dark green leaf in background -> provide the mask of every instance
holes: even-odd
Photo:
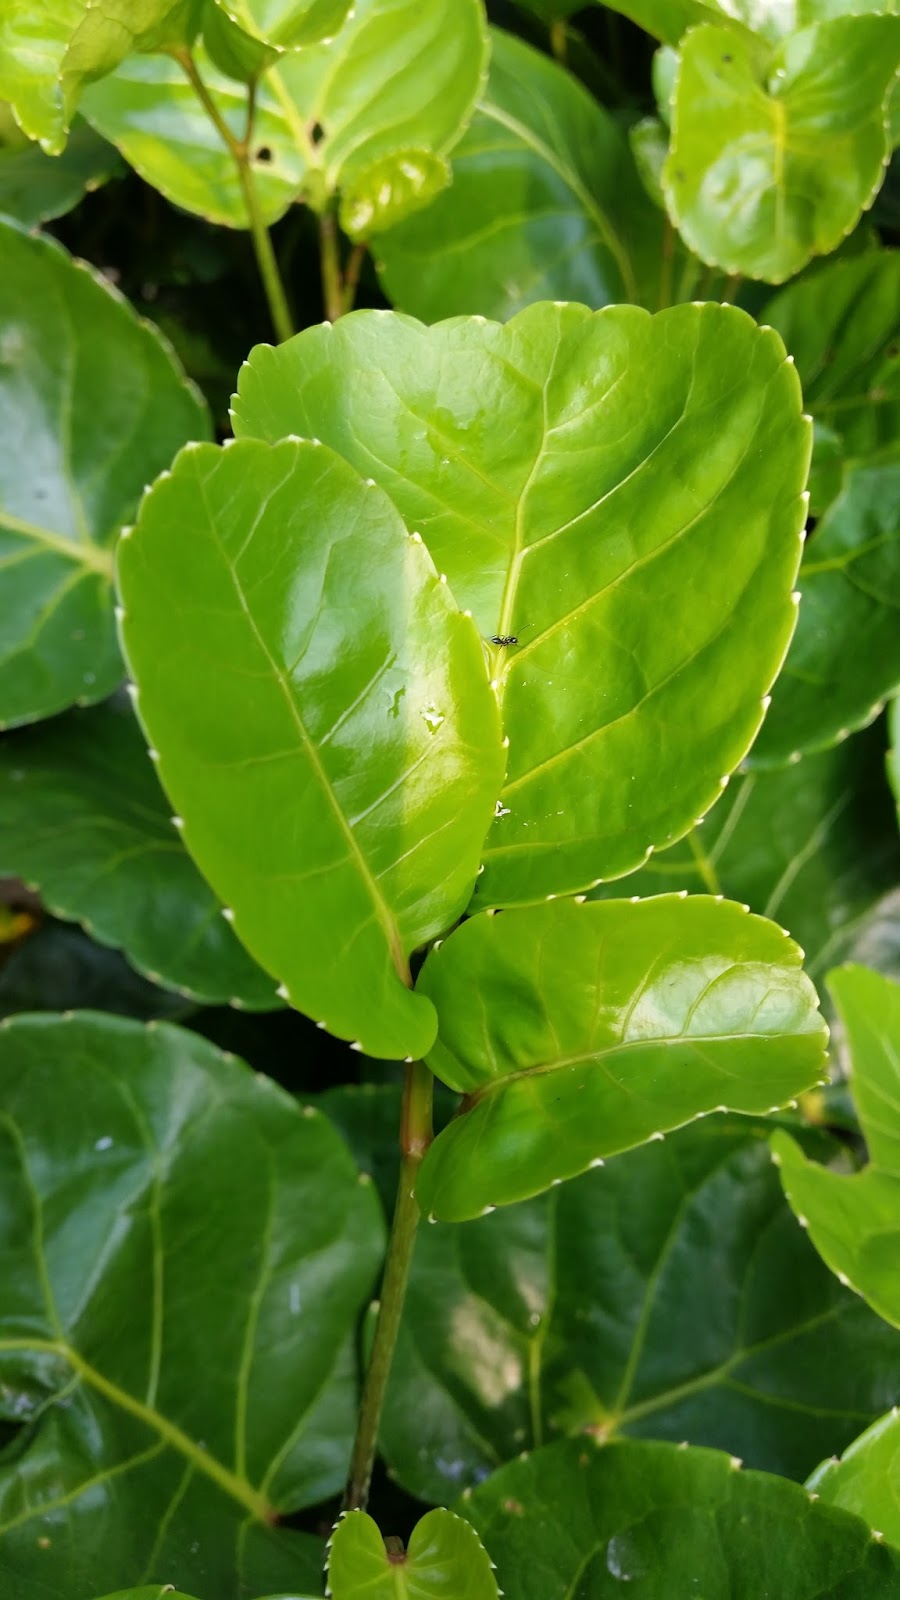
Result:
[[[862,1171],[849,1176],[807,1159],[785,1133],[773,1136],[773,1151],[790,1204],[826,1262],[842,1281],[864,1296],[879,1314],[900,1327],[900,985],[862,967],[845,967],[832,973],[828,982],[845,1030],[852,1061],[852,1092],[868,1147],[869,1163]]]
[[[834,1458],[825,1462],[810,1478],[807,1486],[825,1502],[855,1513],[874,1527],[891,1543],[900,1546],[900,1412],[895,1405],[892,1411],[877,1421],[850,1445],[840,1460]]]
[[[145,1020],[156,1018],[176,1020],[193,1010],[185,998],[141,977],[116,950],[97,944],[76,925],[47,921],[6,955],[0,968],[0,1017],[35,1011],[63,1011],[78,1008],[101,1010]]]
[[[591,316],[584,307],[541,303],[502,326],[470,317],[427,328],[399,314],[358,312],[335,325],[309,329],[277,350],[258,346],[242,371],[234,415],[235,432],[274,440],[292,434],[320,437],[381,485],[426,543],[461,607],[471,610],[483,638],[514,635],[516,645],[490,649],[491,670],[509,741],[508,782],[484,852],[479,901],[516,904],[618,877],[685,832],[712,805],[761,724],[764,698],[792,633],[809,442],[796,380],[778,339],[731,306],[678,306],[651,318],[633,306],[610,308]],[[665,625],[648,628],[647,618],[658,611]]]
[[[409,955],[457,919],[469,899],[504,771],[497,716],[475,627],[456,607],[421,541],[411,538],[388,497],[325,447],[293,439],[273,448],[255,441],[187,450],[144,501],[134,535],[119,548],[124,644],[138,685],[140,718],[160,756],[158,771],[184,823],[185,843],[233,914],[236,930],[265,969],[277,975],[293,1004],[375,1056],[421,1055],[433,1041],[436,1023],[430,1001],[410,991]]]
[[[0,477],[0,566],[4,598],[0,640],[0,724],[20,723],[105,697],[123,676],[113,621],[112,548],[122,523],[133,515],[139,493],[187,439],[207,436],[209,423],[206,407],[182,374],[167,344],[90,268],[71,259],[54,242],[30,235],[11,223],[0,223],[0,430],[4,443]]]
[[[862,1520],[810,1499],[804,1489],[781,1478],[746,1470],[725,1454],[658,1443],[616,1442],[599,1449],[588,1439],[550,1446],[504,1468],[473,1492],[462,1506],[497,1563],[500,1586],[517,1600],[618,1600],[625,1591],[632,1600],[722,1600],[893,1600],[900,1590],[900,1553],[877,1541]]]
[[[20,1427],[0,1466],[0,1572],[15,1600],[45,1600],[49,1592],[77,1597],[126,1583],[169,1582],[224,1600],[317,1582],[318,1542],[268,1525],[274,1514],[318,1501],[338,1489],[346,1467],[354,1421],[356,1378],[352,1331],[377,1269],[382,1233],[377,1200],[324,1118],[302,1110],[276,1086],[189,1033],[86,1013],[63,1018],[31,1017],[4,1023],[0,1089],[5,1214],[23,1219],[5,1238],[0,1359],[2,1417]]]
[[[38,889],[47,908],[56,915],[80,921],[98,941],[123,948],[134,966],[155,981],[205,1003],[233,1002],[259,1010],[279,1006],[273,981],[250,958],[221,914],[221,906],[185,851],[130,707],[108,704],[10,735],[0,743],[0,873],[21,878]]]
[[[93,190],[124,170],[117,152],[81,118],[76,118],[65,150],[59,157],[51,157],[19,131],[8,108],[0,102],[0,213],[30,227],[66,213],[80,201],[85,192]]]
[[[462,1114],[431,1144],[421,1168],[416,1190],[423,1210],[447,1221],[465,1221],[494,1206],[522,1200],[611,1156],[715,1110],[759,1112],[776,1108],[821,1079],[826,1032],[798,950],[779,928],[729,902],[669,895],[641,902],[613,901],[580,905],[570,900],[470,919],[429,954],[417,983],[438,1011],[438,1038],[427,1063],[442,1081],[466,1096]]]

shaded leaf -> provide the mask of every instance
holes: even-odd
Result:
[[[687,244],[699,257],[726,270],[778,283],[798,272],[813,255],[829,253],[851,230],[880,189],[889,152],[884,106],[900,59],[900,17],[871,15],[836,18],[790,36],[775,49],[726,27],[704,25],[691,30],[683,40],[673,109],[672,144],[662,179],[671,214]]]
[[[776,1134],[771,1144],[789,1202],[826,1262],[843,1282],[862,1294],[880,1315],[900,1328],[900,1079],[900,985],[862,967],[845,967],[830,974],[829,985],[845,1030],[853,1063],[852,1089],[869,1154],[869,1163],[862,1171],[848,1176],[808,1160],[785,1133]]]
[[[834,1278],[793,1220],[768,1153],[772,1122],[714,1116],[622,1156],[538,1199],[498,1211],[475,1226],[445,1224],[420,1230],[381,1433],[381,1448],[393,1475],[414,1495],[438,1501],[483,1478],[498,1465],[562,1432],[628,1433],[725,1448],[742,1456],[748,1465],[802,1478],[822,1453],[839,1448],[894,1397],[900,1380],[900,1338]],[[841,1148],[828,1136],[804,1132],[804,1148],[827,1156]],[[365,1101],[377,1114],[386,1091]],[[335,1095],[319,1101],[334,1116]],[[378,1151],[364,1163],[380,1170]]]
[[[266,971],[276,974],[293,1004],[375,1056],[423,1054],[433,1040],[436,1024],[431,1003],[411,990],[409,955],[457,919],[469,898],[503,769],[497,717],[474,624],[459,613],[420,541],[411,539],[388,497],[325,447],[293,439],[273,448],[255,441],[185,451],[144,501],[134,536],[120,547],[119,574],[125,613],[121,632],[139,692],[139,715],[161,759],[157,770],[184,824],[185,843],[232,912],[236,930]]]
[[[183,847],[139,730],[128,707],[106,704],[12,736],[0,743],[0,872],[32,882],[53,914],[80,921],[96,940],[124,949],[134,966],[155,981],[206,1003],[233,1002],[259,1010],[279,1006],[273,981],[253,963],[221,915],[221,906]]]
[[[49,156],[20,132],[7,108],[0,105],[0,212],[29,227],[64,214],[78,203],[85,192],[96,189],[123,169],[117,152],[80,118],[76,118],[65,151],[58,157]]]
[[[823,749],[870,722],[900,685],[900,446],[895,444],[864,460],[847,463],[841,492],[828,508],[806,546],[797,582],[801,597],[797,629],[784,668],[774,688],[772,704],[749,759],[753,767],[784,763],[801,753]]]
[[[71,705],[101,700],[123,675],[113,622],[112,547],[121,525],[133,513],[140,491],[187,439],[208,433],[208,412],[198,393],[187,383],[168,346],[100,277],[49,240],[32,236],[12,223],[0,223],[0,279],[4,285],[0,318],[0,428],[5,441],[0,476],[0,569],[3,573],[4,601],[0,633],[0,724],[34,720]]]
[[[332,326],[311,328],[277,350],[259,346],[241,372],[234,431],[274,440],[292,434],[320,437],[390,493],[410,529],[419,530],[461,607],[471,610],[484,639],[514,637],[517,643],[487,652],[509,744],[508,782],[484,852],[480,902],[506,905],[581,888],[631,871],[655,848],[675,841],[711,806],[760,727],[765,693],[783,658],[796,612],[790,596],[799,557],[809,439],[795,377],[778,340],[731,306],[678,306],[653,318],[633,307],[608,308],[592,316],[584,307],[541,303],[502,326],[473,318],[426,328],[401,315],[360,311]],[[665,628],[647,629],[647,617],[665,613]]]
[[[21,1426],[0,1467],[0,1571],[18,1600],[45,1600],[48,1591],[88,1594],[124,1582],[173,1582],[227,1600],[296,1584],[315,1589],[321,1546],[314,1539],[268,1526],[273,1517],[334,1493],[346,1468],[354,1422],[355,1378],[352,1331],[377,1266],[382,1234],[377,1202],[324,1118],[304,1113],[278,1087],[189,1033],[86,1013],[65,1018],[31,1017],[3,1023],[2,1083],[5,1209],[27,1223],[7,1238],[0,1357],[2,1416]]]
[[[524,306],[544,298],[579,301],[595,308],[627,299],[654,308],[668,301],[687,261],[665,219],[641,189],[627,140],[617,123],[567,71],[514,37],[493,29],[490,75],[471,124],[452,154],[453,183],[427,211],[385,234],[378,242],[379,272],[388,295],[400,308],[428,321],[459,313],[477,313],[505,320]]]
[[[438,1039],[426,1058],[435,1075],[465,1097],[461,1114],[431,1145],[420,1170],[417,1191],[422,1209],[447,1221],[463,1221],[490,1207],[522,1200],[613,1155],[717,1109],[759,1113],[776,1107],[821,1079],[826,1034],[812,986],[801,970],[801,954],[781,929],[728,902],[671,895],[641,902],[559,903],[471,918],[428,955],[417,983],[438,1013]]]
[[[0,1017],[31,1011],[64,1011],[80,1007],[107,1011],[140,1019],[163,1018],[176,1019],[192,1010],[184,998],[142,978],[131,968],[120,953],[92,941],[77,927],[49,921],[20,943],[0,965]]]
[[[337,1524],[330,1542],[328,1572],[330,1594],[338,1600],[430,1600],[444,1600],[452,1594],[453,1600],[495,1600],[499,1593],[488,1556],[471,1524],[446,1509],[435,1509],[423,1516],[414,1528],[406,1551],[386,1547],[376,1522],[363,1511],[352,1511]]]
[[[617,1600],[626,1581],[633,1600],[669,1600],[694,1593],[712,1598],[732,1594],[746,1600],[894,1600],[900,1578],[900,1553],[873,1540],[860,1519],[810,1500],[803,1488],[775,1476],[737,1469],[737,1461],[717,1452],[653,1443],[615,1442],[599,1449],[586,1439],[550,1446],[502,1469],[475,1491],[463,1507],[497,1562],[500,1586],[519,1600]]]
[[[824,1462],[810,1478],[807,1486],[826,1504],[838,1506],[859,1516],[894,1545],[900,1545],[900,1412],[895,1406],[891,1412],[878,1420],[850,1445],[841,1458]]]

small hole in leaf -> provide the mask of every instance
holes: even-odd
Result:
[[[321,142],[325,136],[325,130],[317,120],[311,125],[309,137],[314,147]]]
[[[256,150],[254,159],[258,162],[267,163],[272,162],[273,156],[271,148],[266,145],[262,145]]]

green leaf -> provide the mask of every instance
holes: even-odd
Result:
[[[122,1590],[116,1594],[103,1597],[103,1600],[163,1600],[164,1596],[175,1592],[174,1587],[170,1585],[154,1586],[137,1589]],[[182,1595],[180,1600],[192,1600],[192,1597]]]
[[[22,130],[51,154],[57,154],[64,148],[71,118],[84,84],[111,71],[130,51],[156,47],[178,28],[183,13],[189,9],[182,0],[57,0],[51,7],[36,0],[7,0],[0,21],[0,97],[11,102]]]
[[[184,378],[168,346],[96,273],[70,258],[52,241],[30,235],[12,223],[0,223],[0,275],[4,298],[0,314],[0,431],[5,442],[0,477],[0,569],[3,573],[4,601],[0,632],[0,724],[30,721],[71,705],[103,699],[121,679],[122,669],[115,638],[112,588],[112,546],[122,523],[132,515],[141,490],[188,438],[206,435],[210,425],[205,404]]]
[[[264,44],[284,49],[306,46],[326,40],[340,30],[351,8],[351,0],[213,0],[214,5],[247,34]]]
[[[676,269],[680,275],[685,261],[664,218],[642,190],[627,141],[617,123],[567,71],[517,39],[493,29],[490,77],[470,126],[452,154],[453,184],[427,211],[385,234],[378,242],[379,270],[387,293],[398,306],[430,322],[455,313],[478,313],[504,320],[524,306],[544,298],[578,300],[596,308],[625,299],[656,307],[670,298]]]
[[[475,627],[455,606],[421,542],[410,537],[388,497],[325,447],[293,439],[273,448],[255,441],[190,448],[144,500],[134,536],[119,547],[123,642],[139,689],[139,715],[160,758],[158,771],[183,823],[186,846],[232,912],[236,931],[266,971],[276,974],[292,1003],[375,1056],[421,1055],[433,1041],[436,1023],[431,1002],[410,990],[409,955],[459,917],[469,898],[504,767],[497,716]]]
[[[738,1469],[739,1463],[725,1454],[658,1443],[614,1442],[599,1449],[588,1439],[552,1445],[498,1471],[462,1506],[497,1563],[500,1586],[517,1600],[619,1600],[626,1582],[631,1600],[674,1600],[696,1595],[697,1599],[784,1600],[894,1600],[900,1583],[900,1553],[872,1539],[868,1527],[857,1518],[810,1500],[804,1489],[781,1478]]]
[[[612,9],[626,16],[647,32],[669,46],[677,45],[687,30],[699,24],[715,22],[740,32],[744,31],[736,16],[726,15],[715,0],[617,0]],[[739,5],[733,5],[733,11],[740,10]]]
[[[765,305],[760,318],[777,329],[796,362],[806,404],[817,420],[840,435],[847,455],[865,455],[895,441],[900,433],[900,252],[877,250],[852,258],[835,260],[784,289]]]
[[[425,149],[412,148],[380,157],[354,176],[344,188],[341,199],[340,218],[342,229],[353,239],[368,238],[424,207],[452,181],[451,167],[446,159]]]
[[[94,190],[123,170],[118,154],[80,118],[76,118],[65,151],[58,157],[50,157],[19,131],[7,107],[0,104],[0,213],[30,227],[68,212],[80,201],[85,191]]]
[[[118,952],[91,941],[79,927],[48,921],[16,946],[0,966],[0,1017],[31,1011],[63,1011],[78,1008],[100,1009],[141,1019],[164,1018],[176,1020],[191,1010],[184,998],[140,977]]]
[[[307,331],[276,350],[259,346],[241,372],[234,431],[274,440],[293,433],[321,438],[390,493],[410,529],[419,530],[460,606],[471,611],[483,638],[514,637],[518,643],[487,652],[509,742],[508,782],[482,858],[479,902],[505,905],[582,888],[633,870],[653,849],[676,841],[711,806],[758,731],[766,695],[794,627],[793,585],[799,558],[809,440],[796,378],[778,339],[732,307],[682,305],[651,318],[635,307],[615,307],[591,315],[584,307],[541,303],[502,326],[474,318],[426,328],[401,315],[364,311]],[[666,615],[666,628],[647,628],[654,614]]]
[[[848,966],[831,973],[828,984],[844,1027],[852,1059],[852,1090],[869,1153],[869,1164],[860,1172],[847,1176],[807,1159],[787,1134],[776,1134],[771,1144],[788,1200],[822,1257],[842,1281],[864,1296],[880,1315],[900,1328],[900,1275],[897,1271],[900,1230],[900,985],[863,967]]]
[[[463,1221],[487,1209],[526,1198],[609,1157],[717,1109],[759,1113],[777,1107],[821,1079],[826,1034],[812,986],[801,970],[801,953],[781,929],[728,902],[671,895],[641,902],[556,903],[468,920],[429,954],[417,984],[436,1006],[440,1031],[427,1063],[441,1080],[466,1097],[460,1116],[431,1144],[416,1184],[422,1210],[448,1221]]]
[[[406,1551],[386,1544],[375,1521],[363,1511],[353,1511],[342,1518],[331,1536],[328,1570],[330,1594],[338,1600],[420,1600],[496,1600],[498,1591],[490,1560],[471,1524],[446,1509],[434,1509],[422,1517],[414,1529]]]
[[[896,1408],[878,1420],[850,1445],[840,1460],[833,1458],[825,1462],[812,1474],[807,1485],[826,1504],[838,1506],[861,1517],[893,1544],[900,1545],[900,1410]]]
[[[665,201],[662,186],[662,171],[668,153],[669,133],[664,123],[658,117],[644,117],[629,129],[629,140],[636,167],[646,192],[657,206],[664,209]]]
[[[839,18],[791,35],[774,50],[729,28],[705,25],[691,30],[683,40],[673,112],[672,143],[663,178],[670,213],[688,246],[704,260],[734,272],[778,283],[798,272],[813,255],[830,253],[852,229],[880,189],[889,152],[884,106],[900,59],[900,17],[871,15]]]
[[[895,444],[864,460],[847,463],[841,492],[830,505],[807,543],[797,584],[801,597],[797,630],[773,694],[772,704],[749,759],[753,766],[781,764],[805,752],[824,749],[869,723],[900,686],[900,445]]]
[[[82,922],[96,940],[124,949],[134,966],[155,981],[205,1003],[231,1002],[257,1010],[278,1007],[273,981],[253,963],[221,915],[221,906],[183,848],[138,727],[126,706],[106,705],[19,733],[0,743],[0,872],[32,882],[53,914]]]
[[[44,1600],[48,1593],[87,1594],[126,1583],[176,1583],[224,1600],[317,1582],[319,1541],[269,1525],[273,1519],[335,1492],[343,1477],[353,1431],[355,1394],[354,1325],[376,1271],[383,1236],[377,1200],[325,1119],[302,1110],[277,1086],[188,1032],[84,1013],[62,1018],[34,1017],[4,1022],[0,1093],[3,1109],[3,1207],[23,1224],[7,1237],[0,1347],[1,1416],[20,1427],[0,1466],[0,1571],[18,1600]]]
[[[628,1433],[728,1448],[753,1466],[802,1478],[823,1453],[840,1448],[893,1398],[900,1380],[900,1338],[835,1279],[794,1221],[769,1156],[770,1121],[713,1116],[627,1154],[535,1200],[501,1210],[474,1226],[445,1224],[420,1230],[379,1440],[392,1473],[411,1494],[437,1501],[483,1479],[496,1465],[563,1432]],[[805,1149],[832,1156],[841,1146],[824,1134],[802,1133]],[[373,1118],[390,1098],[396,1144],[397,1096],[383,1090],[363,1100]],[[377,1173],[387,1147],[385,1138],[364,1163]],[[337,1091],[318,1102],[333,1117]]]
[[[683,890],[721,894],[781,923],[803,949],[807,974],[817,983],[836,961],[846,959],[887,884],[900,882],[900,851],[896,814],[883,779],[884,737],[879,728],[783,768],[739,774],[703,824],[679,844],[651,859],[626,881],[630,892],[643,896]],[[625,884],[601,885],[590,898],[614,898]]]

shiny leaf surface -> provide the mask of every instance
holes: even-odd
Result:
[[[329,1590],[334,1600],[448,1600],[497,1600],[498,1592],[489,1557],[471,1524],[446,1509],[428,1511],[416,1524],[405,1552],[387,1549],[376,1522],[362,1510],[349,1513],[337,1525],[330,1540],[328,1571]]]
[[[683,40],[673,109],[672,142],[663,180],[670,212],[688,246],[705,260],[728,271],[779,283],[798,272],[812,256],[834,250],[874,199],[882,182],[889,150],[884,107],[900,58],[900,17],[871,15],[836,18],[792,35],[774,49],[729,27],[704,25],[691,30]]]
[[[339,31],[351,8],[351,0],[215,0],[215,4],[236,24],[254,38],[266,44],[284,49],[306,46],[328,38]]]
[[[842,1281],[864,1296],[882,1317],[900,1327],[900,1089],[900,985],[863,967],[846,967],[831,974],[829,985],[844,1027],[852,1059],[852,1092],[868,1147],[869,1163],[862,1171],[848,1176],[808,1160],[785,1133],[773,1137],[773,1150],[789,1202],[827,1263]]]
[[[427,544],[461,607],[471,610],[484,639],[514,638],[488,651],[509,745],[508,783],[485,850],[478,892],[481,903],[509,904],[576,889],[629,872],[654,848],[675,841],[710,807],[760,727],[763,697],[780,664],[795,621],[791,593],[799,557],[809,439],[795,375],[777,339],[730,306],[678,306],[653,318],[633,307],[588,310],[544,303],[528,308],[505,326],[468,319],[425,328],[405,316],[361,312],[302,334],[276,351],[259,346],[241,372],[234,430],[274,440],[292,433],[322,438],[383,487]],[[665,628],[646,627],[655,610],[665,614]]]
[[[736,1459],[717,1452],[654,1443],[616,1442],[599,1449],[587,1439],[548,1447],[504,1468],[477,1489],[462,1507],[497,1562],[499,1585],[518,1600],[619,1600],[626,1582],[631,1600],[669,1600],[693,1594],[714,1600],[729,1594],[745,1600],[894,1600],[900,1581],[900,1553],[872,1539],[865,1522],[808,1498],[803,1488],[778,1477],[740,1469]]]
[[[463,1221],[493,1206],[521,1200],[614,1155],[715,1110],[762,1112],[785,1103],[821,1078],[826,1034],[812,986],[801,970],[801,954],[781,929],[728,902],[674,895],[641,902],[558,903],[470,919],[429,954],[417,983],[438,1013],[438,1040],[426,1059],[438,1078],[466,1096],[462,1114],[434,1141],[423,1162],[416,1190],[423,1210],[447,1221]]]
[[[892,1411],[877,1421],[849,1446],[841,1458],[824,1462],[810,1478],[807,1485],[824,1503],[838,1506],[859,1516],[892,1544],[900,1547],[900,1412],[895,1406]]]
[[[376,1056],[419,1055],[432,1044],[436,1023],[430,1001],[410,991],[409,955],[457,919],[471,894],[483,839],[502,779],[503,754],[480,642],[471,620],[459,613],[421,542],[410,537],[388,497],[325,447],[290,439],[274,448],[254,441],[188,450],[144,501],[134,536],[120,546],[119,577],[125,611],[122,636],[139,692],[138,713],[159,756],[159,775],[184,824],[184,842],[231,911],[236,930],[263,967],[277,976],[293,1004]]]
[[[188,438],[205,436],[210,426],[205,405],[184,378],[167,344],[97,275],[49,240],[33,237],[11,223],[0,223],[0,351],[0,428],[4,441],[0,478],[0,560],[4,593],[0,635],[0,724],[30,721],[71,705],[99,700],[114,688],[122,673],[113,620],[112,546],[122,523],[132,515],[141,490]]]
[[[641,189],[627,142],[614,118],[564,69],[515,38],[494,29],[489,80],[469,128],[452,154],[453,184],[426,212],[385,234],[378,242],[379,272],[388,295],[398,307],[429,322],[460,313],[477,313],[502,319],[543,298],[579,301],[595,308],[626,299],[653,308],[665,303],[686,263],[663,217]]]
[[[305,1114],[276,1086],[188,1032],[84,1014],[19,1019],[3,1024],[2,1082],[4,1210],[24,1221],[7,1239],[0,1349],[3,1419],[21,1427],[0,1468],[0,1572],[17,1600],[46,1600],[47,1592],[88,1594],[126,1582],[171,1582],[227,1600],[295,1585],[317,1587],[319,1541],[270,1526],[272,1516],[331,1495],[342,1481],[353,1431],[355,1376],[352,1330],[377,1268],[382,1235],[377,1202],[324,1118]]]
[[[624,883],[605,885],[592,892],[592,898],[614,898],[625,887],[640,896],[683,890],[721,894],[781,923],[804,950],[806,972],[817,983],[837,961],[849,958],[888,884],[900,883],[900,849],[895,812],[883,776],[884,734],[880,727],[780,769],[751,771],[734,777],[724,797],[700,827],[672,849],[655,855]]]
[[[442,1224],[420,1230],[380,1443],[392,1472],[410,1493],[439,1502],[480,1481],[498,1465],[564,1432],[628,1433],[729,1449],[751,1466],[802,1478],[822,1454],[841,1447],[894,1397],[900,1384],[900,1337],[835,1279],[794,1221],[769,1156],[770,1121],[714,1116],[624,1155],[536,1200],[498,1211],[475,1226]],[[383,1101],[391,1100],[395,1145],[399,1098],[385,1089],[365,1098],[371,1126]],[[806,1131],[803,1146],[822,1157],[837,1153],[838,1141]],[[357,1138],[356,1155],[376,1175],[384,1166],[384,1141],[361,1153]],[[320,1102],[342,1130],[347,1126],[335,1091]]]
[[[205,1003],[235,1002],[253,1008],[269,1009],[279,1006],[273,981],[255,965],[222,917],[221,906],[183,848],[142,737],[129,708],[107,704],[11,736],[0,744],[0,871],[35,885],[52,914],[81,922],[96,940],[124,949],[134,966],[153,979]]]
[[[0,212],[29,227],[64,214],[78,203],[85,192],[96,189],[122,169],[118,153],[80,118],[76,119],[64,152],[56,157],[49,156],[20,132],[7,108],[0,104]]]
[[[750,756],[750,765],[780,764],[803,752],[825,748],[870,721],[900,686],[900,447],[895,444],[864,460],[847,464],[842,491],[828,508],[806,546],[797,585],[802,596],[797,629],[784,667],[774,689],[771,708]]]

